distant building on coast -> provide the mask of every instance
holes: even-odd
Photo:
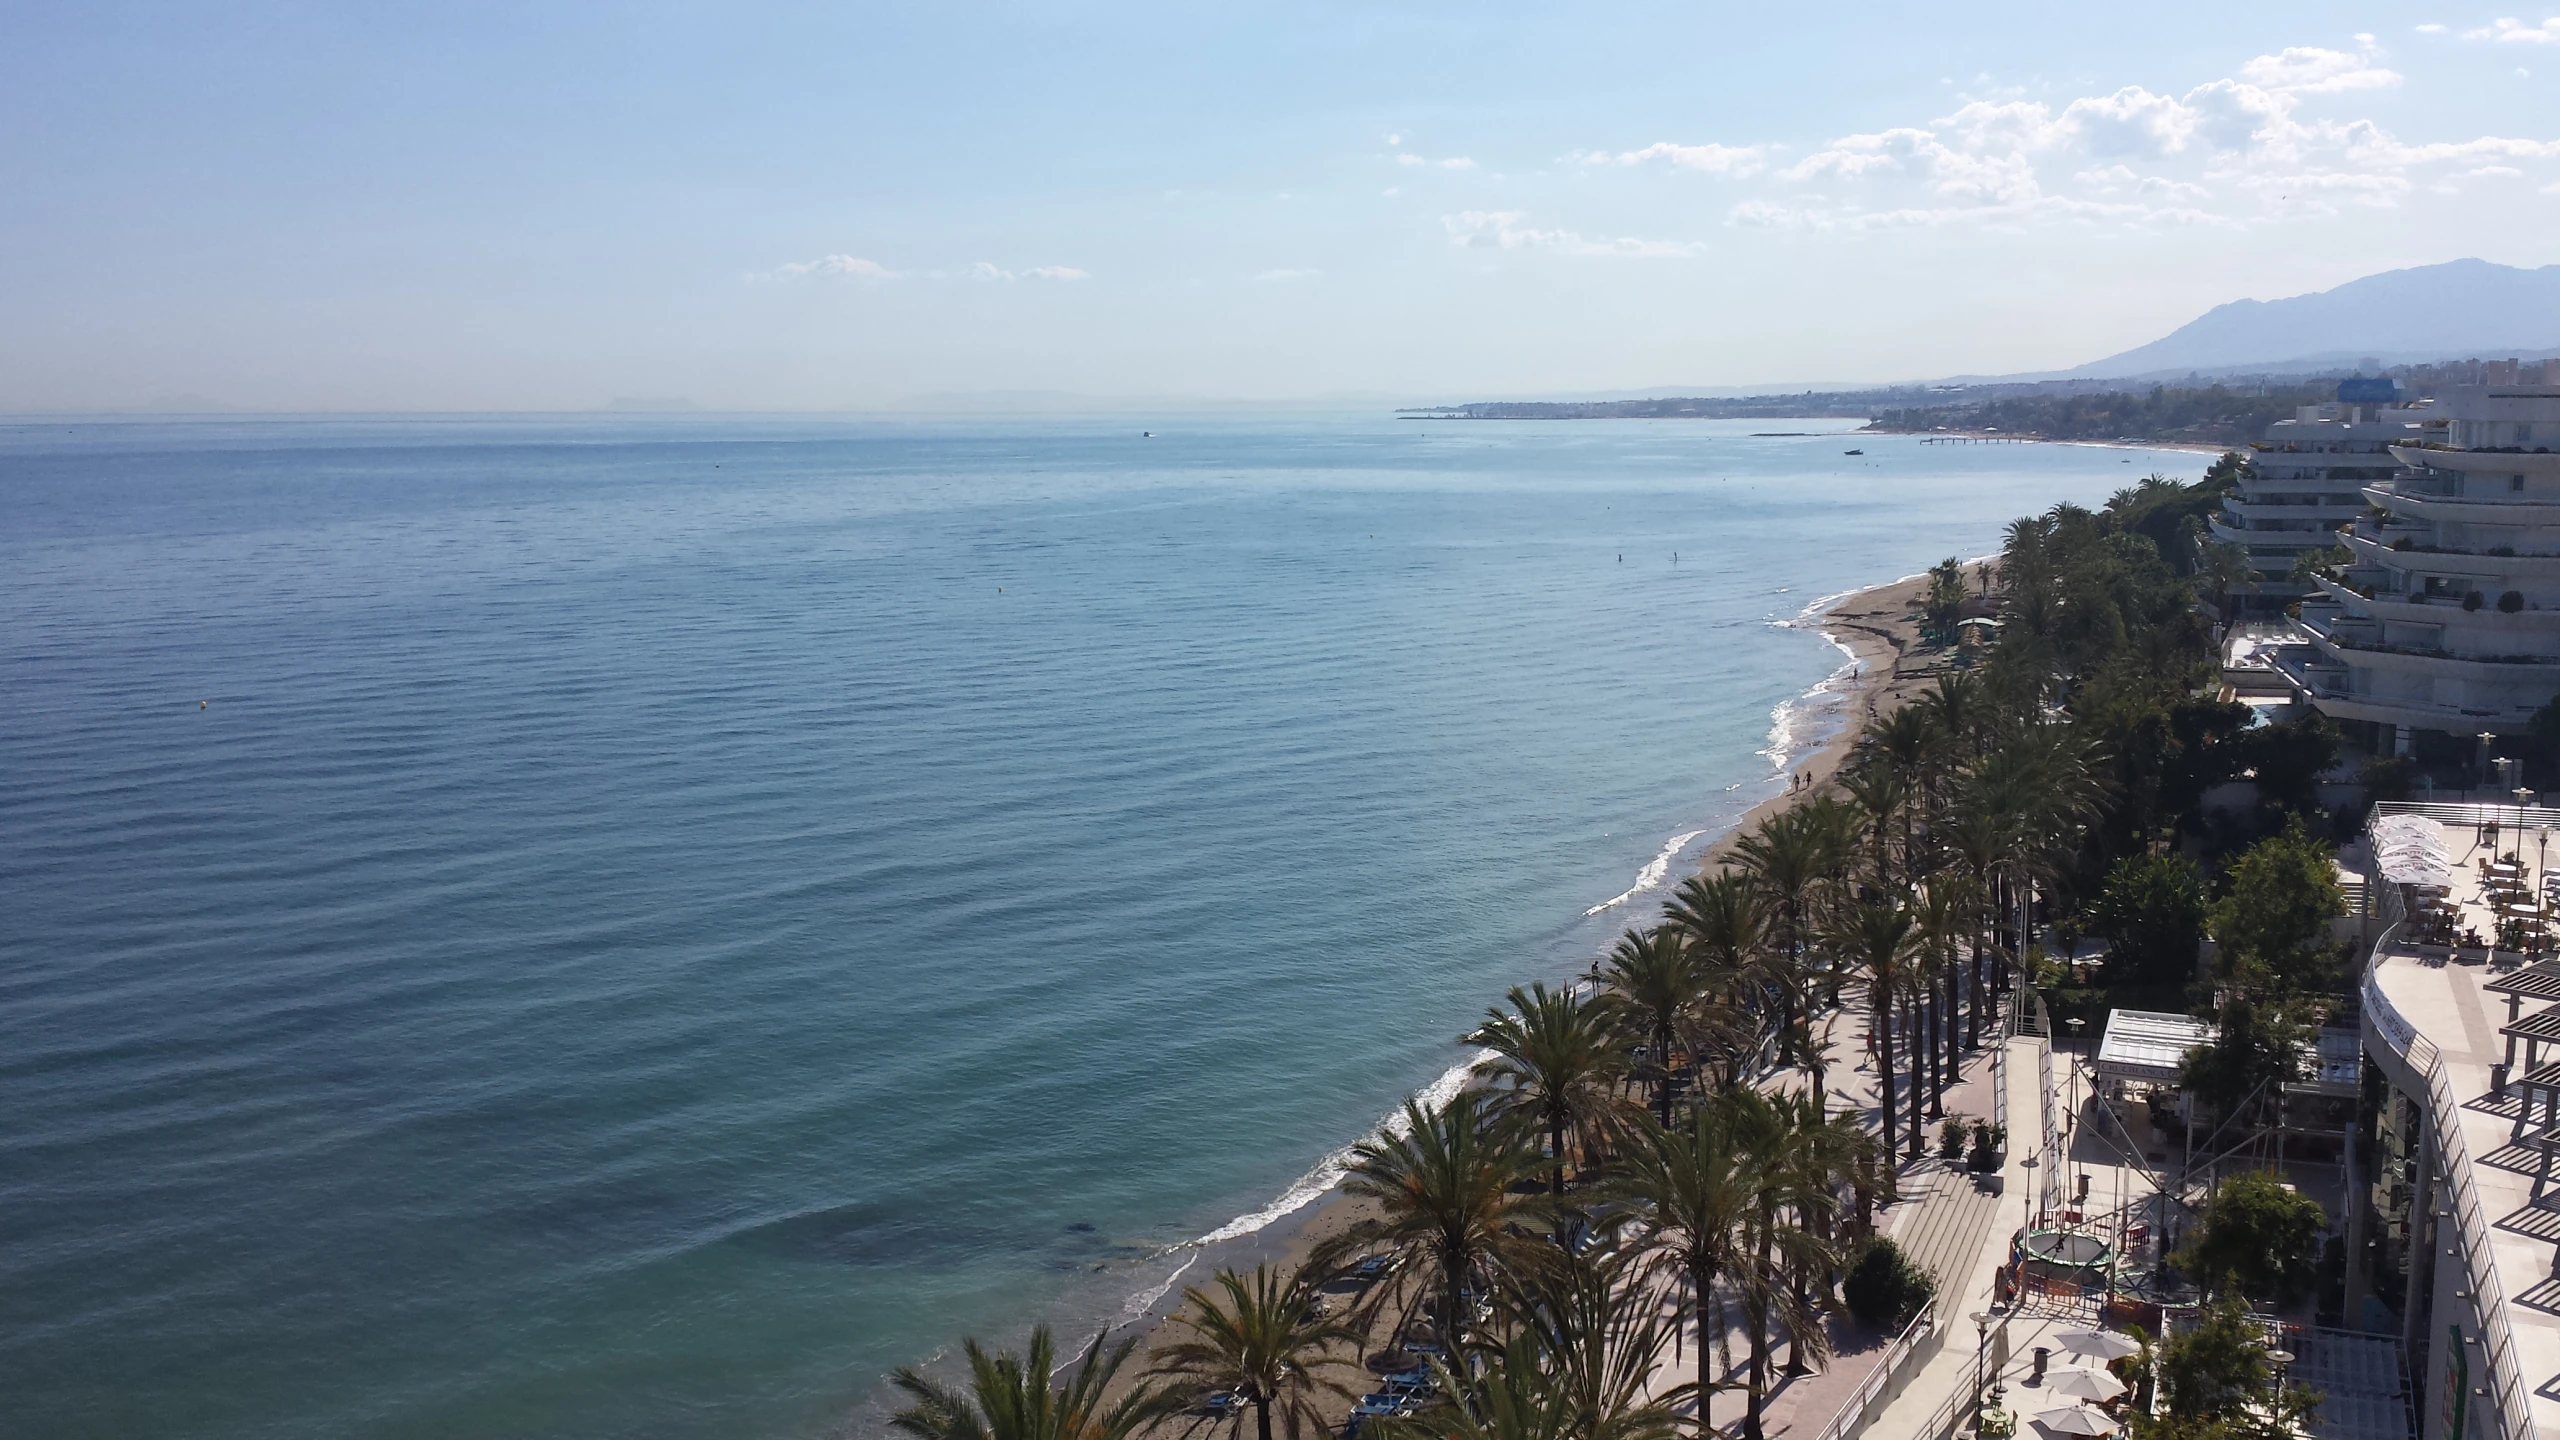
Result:
[[[2305,552],[2335,547],[2339,530],[2354,523],[2365,507],[2364,484],[2392,478],[2399,468],[2388,447],[2416,439],[2433,410],[2399,406],[2394,382],[2386,379],[2345,381],[2338,402],[2298,407],[2294,418],[2274,423],[2253,446],[2249,464],[2220,516],[2208,523],[2213,539],[2245,548],[2253,580],[2237,594],[2240,618],[2274,614],[2313,592],[2313,586],[2290,578],[2297,559]]]
[[[2515,734],[2560,691],[2560,384],[2516,383],[2509,381],[2447,389],[2414,421],[2372,422],[2415,426],[2387,447],[2398,468],[2359,487],[2370,507],[2336,533],[2352,555],[2337,579],[2321,578],[2300,611],[2309,644],[2285,647],[2274,660],[2309,704],[2345,726],[2372,753],[2456,759],[2472,755],[2479,733]],[[2372,463],[2359,457],[2326,468],[2356,470]],[[2343,493],[2326,483],[2313,494]],[[2350,419],[2344,432],[2369,423]]]

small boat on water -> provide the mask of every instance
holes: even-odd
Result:
[[[1843,453],[1848,456],[1863,456],[1863,449],[1849,449]]]

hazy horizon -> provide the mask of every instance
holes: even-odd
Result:
[[[13,10],[0,107],[17,142],[0,159],[0,413],[585,413],[636,400],[717,413],[965,413],[981,409],[1294,408],[1992,375],[2066,368],[2154,340],[2224,301],[2305,294],[2379,271],[2473,256],[2522,267],[2560,261],[2560,138],[2546,74],[2560,64],[2560,20],[2287,3],[2236,14],[2187,5],[2127,18],[2008,7],[1873,21],[1629,6],[1567,20],[1527,9],[974,5],[910,12],[780,6],[323,11],[276,5]]]

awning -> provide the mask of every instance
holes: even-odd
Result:
[[[2368,828],[2368,839],[2383,879],[2392,883],[2449,889],[2454,881],[2454,867],[2440,827],[2435,821],[2414,814],[2395,814],[2376,819]]]
[[[2212,1024],[2186,1015],[2118,1009],[2110,1011],[2097,1056],[2096,1069],[2099,1078],[2175,1085],[2180,1081],[2187,1052],[2212,1042],[2218,1030]]]

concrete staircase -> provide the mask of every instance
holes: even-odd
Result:
[[[1959,1294],[1965,1287],[1984,1244],[1994,1227],[2000,1197],[1977,1187],[1972,1175],[1933,1159],[1921,1162],[1901,1178],[1902,1199],[1893,1207],[1886,1233],[1915,1265],[1933,1277],[1943,1298]]]

